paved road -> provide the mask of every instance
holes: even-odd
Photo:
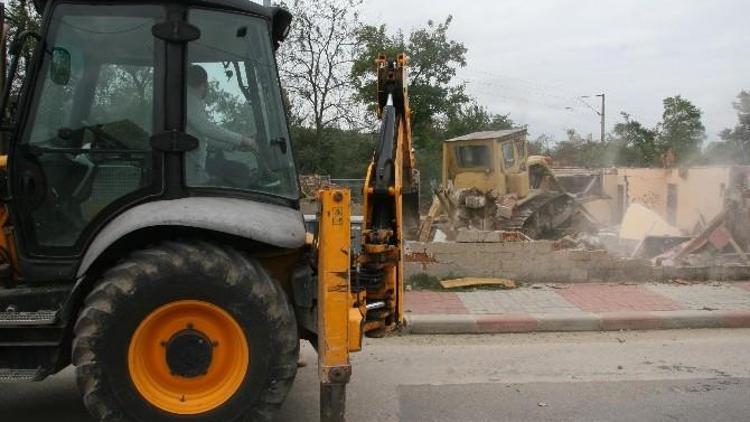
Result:
[[[366,351],[356,356],[354,377],[349,389],[348,419],[352,421],[638,421],[750,421],[750,329],[633,332],[501,335],[495,336],[410,336],[368,341]],[[41,384],[0,386],[0,419],[27,421],[88,421],[77,395],[71,371],[67,371]],[[313,365],[301,369],[293,391],[280,416],[281,421],[313,421],[317,419],[318,405],[315,356],[308,347],[303,353]]]

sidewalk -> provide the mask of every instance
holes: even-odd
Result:
[[[550,331],[600,331],[699,328],[750,328],[750,282],[734,283],[676,284],[672,283],[634,284],[568,284],[527,287],[511,290],[452,292],[413,291],[406,293],[405,301],[408,332],[415,334],[460,334]]]

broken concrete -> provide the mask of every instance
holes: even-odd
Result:
[[[683,234],[680,230],[667,223],[663,218],[653,211],[641,204],[637,203],[633,203],[628,208],[622,221],[619,234],[620,239],[633,240],[641,241],[648,236],[679,236]]]

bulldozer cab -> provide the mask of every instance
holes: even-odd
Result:
[[[443,185],[447,187],[450,183],[456,189],[476,189],[485,193],[494,191],[499,195],[514,193],[520,198],[527,196],[529,189],[529,180],[526,163],[527,156],[526,137],[526,129],[512,129],[499,131],[478,132],[447,140],[443,144]]]
[[[53,257],[75,261],[103,225],[124,210],[151,200],[203,196],[228,196],[296,208],[299,192],[273,50],[285,35],[291,16],[283,9],[259,7],[247,1],[225,0],[213,2],[149,2],[136,4],[86,1],[37,2],[45,11],[35,59],[26,76],[19,104],[10,120],[9,167],[11,193],[17,200],[9,203],[20,232],[19,245],[24,258]]]

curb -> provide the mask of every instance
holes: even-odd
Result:
[[[406,315],[406,334],[486,334],[542,332],[607,331],[718,328],[750,328],[750,310],[728,311],[682,310],[680,311],[655,311],[619,312],[596,314],[582,312],[578,313],[544,314],[531,315],[527,314],[494,314],[482,315],[462,314],[458,315],[426,314]]]

